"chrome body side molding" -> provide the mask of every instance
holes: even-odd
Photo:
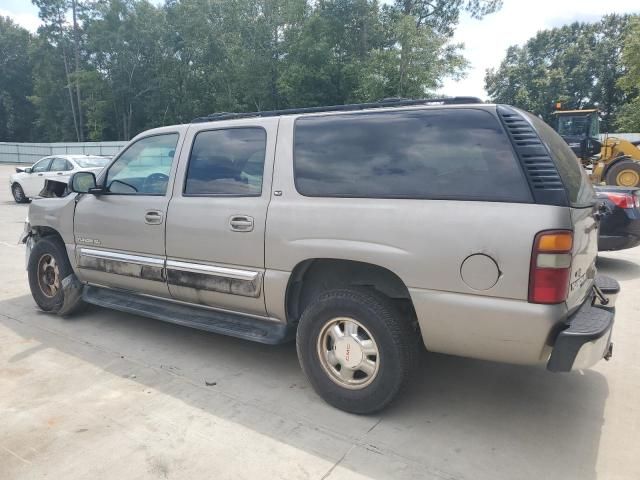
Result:
[[[78,250],[78,267],[115,274],[155,281],[166,282],[171,285],[256,298],[261,294],[263,276],[262,272],[173,260],[165,260],[164,258],[139,255],[81,247]]]
[[[258,271],[236,269],[172,260],[167,260],[166,267],[168,285],[173,285],[201,290],[212,291],[257,298],[261,292],[263,273]]]
[[[79,268],[94,270],[148,280],[165,282],[164,259],[157,257],[150,257],[81,247],[79,248],[78,263]]]

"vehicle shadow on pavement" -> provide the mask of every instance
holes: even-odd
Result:
[[[83,378],[54,364],[41,364],[51,378],[39,396],[59,395],[69,389],[73,399],[87,398],[76,405],[78,412],[101,408],[101,418],[110,418],[104,402],[93,404],[91,395],[98,389],[114,388],[113,375],[139,386],[140,393],[118,409],[124,416],[119,425],[140,422],[136,429],[144,429],[149,417],[170,415],[174,435],[180,435],[182,425],[194,425],[193,417],[183,418],[179,409],[167,413],[155,396],[155,391],[200,410],[199,424],[237,424],[334,464],[323,478],[344,477],[357,473],[375,479],[430,478],[463,479],[596,479],[595,467],[608,388],[606,378],[594,371],[552,375],[541,368],[523,367],[424,353],[412,382],[396,403],[378,415],[365,417],[347,414],[325,404],[312,390],[299,368],[294,344],[266,346],[93,307],[76,316],[66,319],[37,312],[29,295],[0,302],[0,322],[23,339],[38,342],[9,358],[11,364],[34,367],[40,354],[68,355],[88,364],[99,373]],[[150,438],[160,437],[163,432],[150,431]],[[24,378],[24,385],[33,383],[33,379]]]
[[[611,257],[599,255],[596,264],[598,269],[607,275],[611,276],[619,280],[631,280],[640,277],[640,265],[631,261],[617,257]]]

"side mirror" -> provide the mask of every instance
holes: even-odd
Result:
[[[102,192],[101,188],[97,187],[96,182],[96,178],[93,172],[75,172],[71,177],[69,181],[69,188],[72,192],[79,193],[88,193],[97,194]]]
[[[24,169],[24,172],[27,173],[32,173],[32,167],[28,167]]]

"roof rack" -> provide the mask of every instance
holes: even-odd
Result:
[[[484,103],[478,97],[462,96],[457,96],[459,97],[416,99],[392,98],[384,99],[378,102],[339,105],[288,109],[252,112],[241,112],[237,113],[229,112],[225,112],[215,113],[202,117],[195,118],[191,123],[197,123],[226,120],[259,117],[271,117],[284,115],[310,113],[326,112],[355,111],[368,109],[403,106],[443,104],[441,105],[471,104]]]

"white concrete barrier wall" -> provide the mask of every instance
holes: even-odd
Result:
[[[601,134],[601,139],[604,139],[607,135],[611,137],[616,137],[627,140],[632,142],[639,141],[640,141],[640,133],[611,133],[607,134]]]
[[[31,164],[43,157],[53,155],[75,154],[98,155],[114,156],[128,143],[123,141],[118,142],[95,142],[73,143],[20,143],[0,142],[0,163],[27,163]]]
[[[115,142],[95,142],[73,143],[20,143],[0,142],[0,163],[27,163],[31,164],[43,157],[51,155],[76,154],[99,155],[105,155],[112,156],[118,153],[127,143],[123,141],[117,141]],[[626,139],[630,141],[640,141],[640,133],[611,133],[607,135]],[[603,139],[605,134],[600,135]]]

